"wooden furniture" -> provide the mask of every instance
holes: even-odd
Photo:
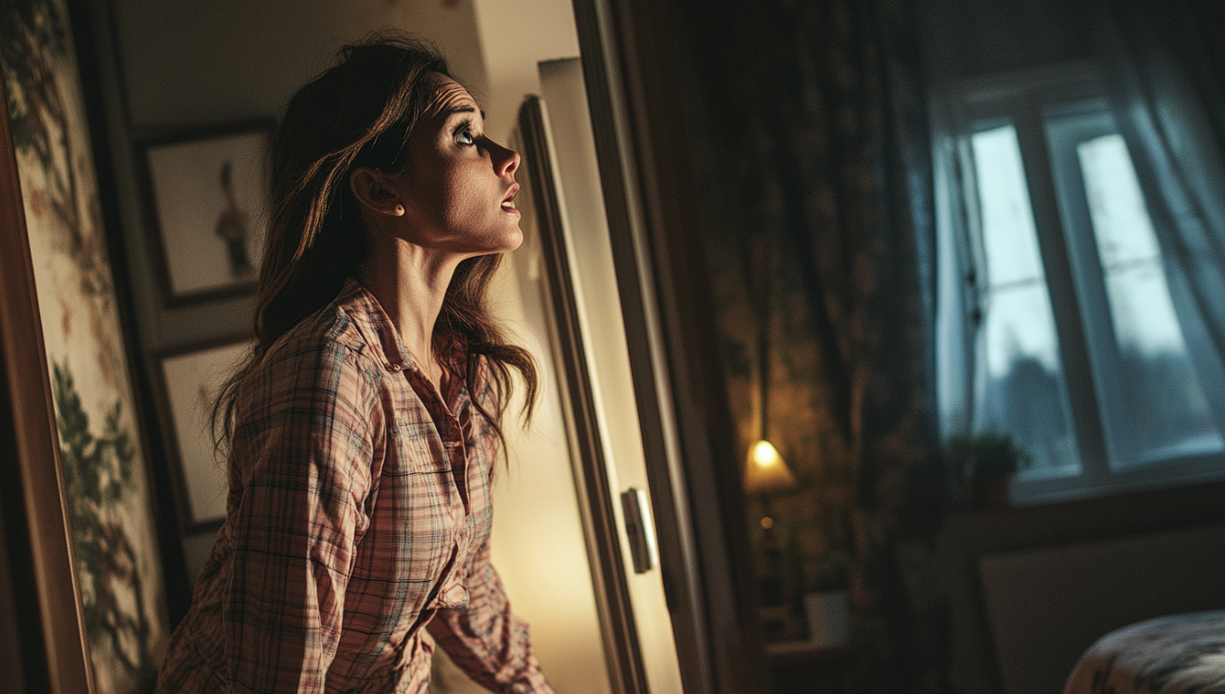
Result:
[[[832,646],[825,646],[806,641],[789,641],[766,644],[766,654],[773,685],[773,694],[856,694],[856,668],[868,650],[866,644],[856,643]]]

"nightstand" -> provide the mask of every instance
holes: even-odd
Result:
[[[821,645],[806,641],[787,641],[766,644],[766,656],[774,687],[773,694],[855,694],[855,669],[868,650],[866,643],[855,643],[833,646]]]

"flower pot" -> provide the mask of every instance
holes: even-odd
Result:
[[[850,608],[849,593],[845,590],[809,593],[804,596],[804,607],[810,641],[821,646],[845,645],[849,640],[849,624]]]

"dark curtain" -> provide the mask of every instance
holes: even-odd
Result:
[[[799,480],[798,488],[770,498],[774,541],[783,548],[782,596],[790,602],[843,572],[852,597],[852,638],[871,646],[862,672],[874,692],[942,691],[945,687],[948,640],[945,603],[923,576],[930,566],[947,486],[939,459],[933,381],[934,249],[930,154],[920,71],[920,38],[913,8],[901,0],[766,1],[693,7],[713,149],[699,154],[706,199],[727,201],[708,211],[709,254],[731,405],[746,449],[763,427]],[[759,534],[760,508],[750,505],[749,530]]]

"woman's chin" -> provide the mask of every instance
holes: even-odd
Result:
[[[508,247],[505,251],[513,251],[519,248],[522,244],[524,240],[524,235],[521,229],[517,225],[513,234],[512,233],[508,239]]]

